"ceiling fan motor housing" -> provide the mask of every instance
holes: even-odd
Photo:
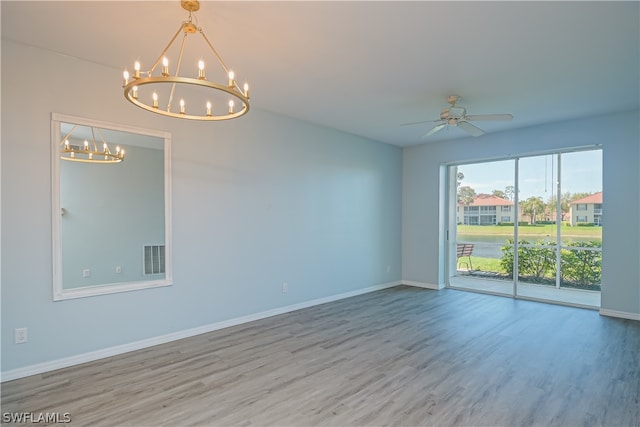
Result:
[[[462,107],[455,107],[455,106],[449,108],[449,116],[452,117],[456,118],[460,118],[464,117],[466,113],[466,109]]]

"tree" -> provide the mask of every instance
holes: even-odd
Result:
[[[461,172],[457,172],[457,176],[456,174],[457,180],[457,188],[459,188],[461,184],[463,179],[464,179],[464,174]]]
[[[475,190],[468,186],[461,186],[458,190],[458,200],[464,204],[466,206],[470,205],[473,201],[476,196]]]
[[[560,196],[561,214],[561,221],[565,221],[565,216],[569,211],[569,201],[571,197],[571,193],[565,193]],[[549,198],[545,208],[547,212],[551,214],[556,212],[557,196],[553,195],[555,196]]]
[[[572,194],[568,193],[567,200],[568,204],[576,200],[587,197],[593,194],[594,193],[583,192],[579,192],[581,193],[576,193]]]
[[[504,191],[500,190],[493,190],[492,195],[493,196],[508,200],[508,199]]]
[[[513,201],[514,196],[515,192],[515,187],[513,186],[506,186],[504,192],[505,195],[507,200]]]
[[[537,215],[543,213],[545,205],[541,197],[530,196],[526,201],[521,203],[521,209],[524,214],[530,215],[531,219],[531,224],[535,226]]]

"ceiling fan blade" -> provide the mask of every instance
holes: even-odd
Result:
[[[426,120],[424,121],[413,122],[405,123],[401,124],[400,126],[404,126],[420,124],[428,123],[438,121],[440,120]]]
[[[465,131],[475,137],[482,135],[485,133],[483,130],[465,121],[458,121],[457,125]]]
[[[426,138],[434,134],[444,128],[447,125],[444,123],[440,123],[442,124],[439,124],[434,127],[421,138]]]
[[[513,116],[510,114],[491,114],[489,115],[469,115],[465,116],[465,119],[471,121],[509,121],[513,119]]]

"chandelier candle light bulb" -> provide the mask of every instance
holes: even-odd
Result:
[[[166,77],[170,76],[169,75],[168,63],[168,59],[167,57],[163,57],[162,62],[162,75]]]
[[[197,20],[192,20],[192,15],[200,9],[201,2],[197,0],[181,0],[181,7],[188,12],[188,19],[182,21],[174,36],[156,58],[150,70],[142,72],[140,62],[135,60],[133,76],[125,69],[123,76],[124,95],[127,100],[137,106],[151,112],[175,118],[212,121],[234,119],[242,116],[249,111],[249,86],[245,83],[242,88],[235,80],[235,73],[226,65],[201,28],[196,25]],[[192,57],[188,46],[190,38],[204,38],[204,54]],[[219,75],[217,70],[210,72],[212,65],[218,64],[229,79],[216,82],[208,81],[205,65],[209,68],[209,75]],[[182,40],[176,56],[177,60],[173,76],[169,70],[169,51],[173,55],[172,44],[180,38]],[[194,75],[193,69],[185,75],[181,75],[181,64],[197,64],[197,75]],[[191,113],[186,113],[185,103],[195,106],[205,104],[205,112],[201,107],[191,108]],[[229,108],[225,112],[224,101],[218,103],[219,97],[230,99]],[[181,99],[179,111],[171,107],[172,100]],[[166,99],[167,109],[158,109],[160,97],[164,105]],[[237,103],[239,107],[237,112],[233,109]],[[216,96],[212,98],[211,91],[215,91]]]

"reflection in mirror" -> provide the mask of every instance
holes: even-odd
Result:
[[[168,133],[122,126],[57,114],[52,114],[53,158],[52,162],[53,186],[54,299],[58,300],[171,285],[170,206],[170,137]]]

